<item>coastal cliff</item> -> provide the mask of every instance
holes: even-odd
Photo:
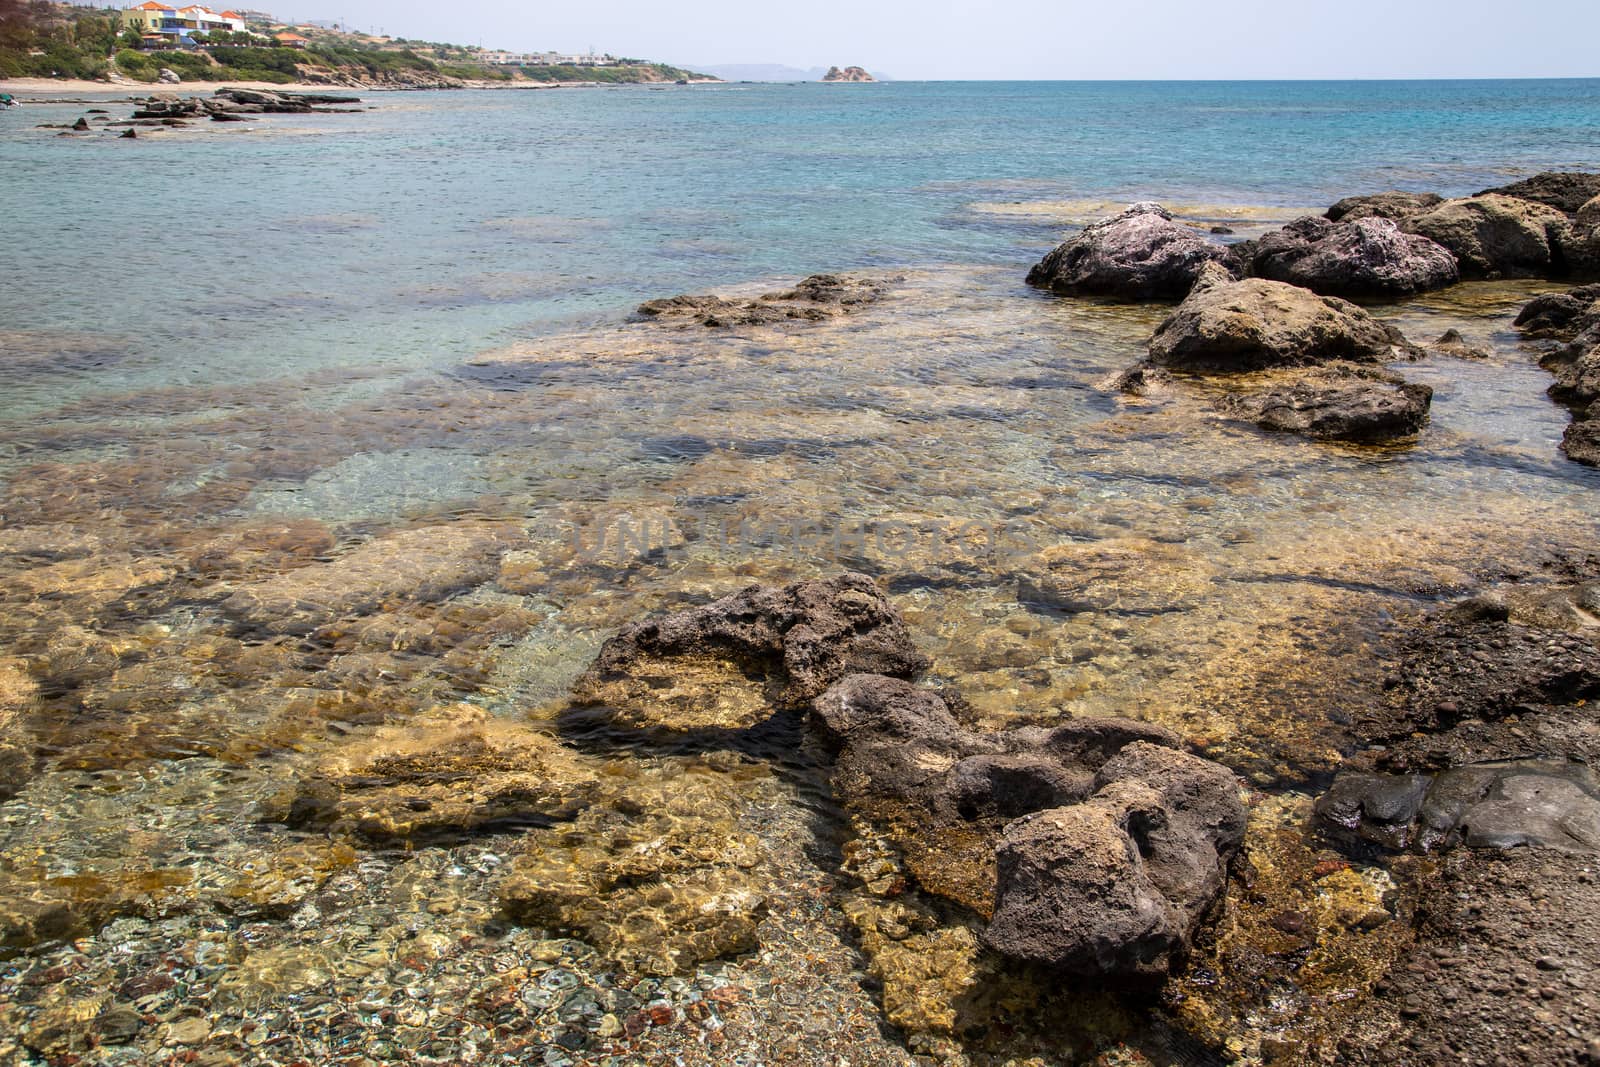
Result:
[[[832,66],[821,80],[825,82],[875,82],[875,78],[861,66],[849,66],[842,69],[836,66]]]

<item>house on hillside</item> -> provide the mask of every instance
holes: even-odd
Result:
[[[295,33],[288,31],[274,34],[272,39],[280,46],[299,49],[305,49],[310,43],[308,39]]]
[[[239,13],[232,11],[218,12],[201,5],[175,7],[151,0],[123,9],[120,13],[121,25],[138,32],[144,40],[159,47],[175,44],[195,45],[208,34],[218,31],[246,32],[246,21]]]

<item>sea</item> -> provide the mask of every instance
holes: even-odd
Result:
[[[1549,400],[1540,344],[1511,327],[1520,306],[1559,281],[1481,282],[1371,309],[1421,344],[1457,328],[1482,358],[1428,357],[1393,369],[1434,389],[1432,421],[1415,440],[1368,448],[1273,435],[1220,415],[1214,382],[1130,398],[1112,387],[1170,308],[1058,298],[1023,284],[1029,266],[1086,222],[1150,199],[1230,242],[1354,195],[1393,189],[1463,196],[1545,170],[1600,170],[1600,80],[1482,81],[756,84],[368,93],[349,111],[150,131],[74,135],[41,125],[127,117],[117,97],[0,112],[0,767],[0,1063],[149,1063],[191,1047],[219,1062],[809,1063],[946,1061],[1063,1063],[1118,1044],[1158,1062],[1213,1062],[1193,1050],[1313,1041],[1366,989],[1384,949],[1365,926],[1330,934],[1317,968],[1264,984],[1231,972],[1224,950],[1163,1008],[1006,974],[1061,1025],[997,1024],[955,984],[943,996],[915,974],[993,974],[946,907],[918,904],[917,935],[882,955],[858,929],[863,826],[829,799],[827,762],[791,729],[728,733],[690,745],[569,718],[567,694],[603,640],[630,621],[742,588],[863,570],[878,581],[974,725],[992,729],[1110,713],[1154,720],[1236,772],[1282,872],[1320,862],[1307,828],[1311,801],[1362,739],[1350,725],[1385,689],[1384,649],[1421,613],[1506,580],[1552,580],[1594,548],[1600,475],[1560,453],[1568,412]],[[716,832],[757,841],[758,947],[721,955],[684,948],[682,899],[595,888],[595,903],[542,928],[507,918],[504,871],[567,848],[575,877],[590,877],[603,825],[576,842],[492,761],[444,776],[489,784],[426,819],[428,785],[360,763],[463,704],[510,729],[544,731],[624,784],[593,818],[638,819],[671,775],[718,776]],[[873,281],[881,299],[826,321],[735,328],[643,320],[641,302],[686,293],[763,294],[824,272]],[[318,820],[321,803],[374,785],[399,789],[428,832]],[[1387,900],[1396,876],[1370,857],[1339,870],[1349,893]]]

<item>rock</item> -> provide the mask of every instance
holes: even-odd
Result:
[[[138,137],[136,130],[130,128],[124,131],[124,132],[118,136],[123,139],[135,139]]]
[[[1566,172],[1546,172],[1521,181],[1481,192],[1476,196],[1500,195],[1514,197],[1548,206],[1569,216],[1575,215],[1587,202],[1600,197],[1600,173]]]
[[[1334,222],[1359,220],[1365,218],[1379,218],[1399,220],[1431,208],[1443,202],[1443,197],[1430,193],[1413,193],[1397,191],[1389,191],[1380,193],[1346,198],[1339,201],[1326,212],[1326,218]]]
[[[578,704],[608,706],[618,721],[680,730],[712,727],[740,728],[769,717],[774,708],[800,708],[841,677],[858,671],[911,679],[926,669],[929,661],[915,648],[898,613],[868,576],[850,573],[831,579],[796,583],[783,588],[754,586],[710,604],[629,625],[609,640],[574,689]]]
[[[1582,853],[1600,853],[1600,777],[1583,763],[1563,760],[1519,760],[1457,767],[1435,776],[1342,775],[1316,803],[1316,814],[1325,827],[1397,850],[1412,847],[1427,851],[1458,843],[1479,848],[1539,847]]]
[[[637,308],[640,314],[661,321],[684,320],[712,328],[769,325],[800,321],[821,322],[849,314],[881,299],[888,287],[884,282],[829,274],[809,276],[790,290],[770,293],[751,299],[729,299],[712,295],[693,296],[685,295],[649,301]]]
[[[1028,273],[1027,283],[1063,294],[1103,295],[1130,300],[1178,300],[1189,292],[1204,265],[1223,261],[1227,251],[1187,225],[1175,221],[1171,213],[1155,203],[1138,203],[1113,218],[1094,223],[1052,251]]]
[[[1326,295],[1360,298],[1397,298],[1454,284],[1460,278],[1454,255],[1425,237],[1404,233],[1389,218],[1367,217],[1338,223],[1307,216],[1250,244],[1240,255],[1248,257],[1247,274],[1296,285]]]
[[[158,82],[165,84],[181,84],[182,80],[180,76],[174,71],[169,68],[164,67],[159,69],[157,78]]]
[[[863,68],[858,66],[849,66],[842,69],[832,65],[821,80],[825,82],[875,82],[875,78]]]
[[[1574,217],[1575,228],[1581,231],[1588,232],[1600,227],[1600,195],[1597,196],[1586,202],[1579,208]]]
[[[281,803],[283,810],[264,813],[293,826],[349,834],[372,841],[426,841],[504,826],[546,825],[575,818],[596,795],[601,764],[584,759],[552,737],[520,723],[498,719],[472,705],[458,704],[437,708],[406,724],[382,727],[367,739],[348,742],[312,770]]]
[[[37,686],[27,671],[23,660],[2,660],[0,664],[0,801],[8,800],[21,790],[31,776],[34,768],[34,759],[27,728],[29,719],[37,707]]]
[[[1285,387],[1231,396],[1221,402],[1222,411],[1270,430],[1292,432],[1317,439],[1372,443],[1416,435],[1427,421],[1433,390],[1427,385],[1407,383],[1394,376],[1372,376],[1324,371],[1313,373]]]
[[[1280,282],[1261,279],[1234,281],[1223,267],[1208,264],[1185,301],[1158,328],[1150,344],[1150,360],[1157,366],[1200,373],[1235,373],[1273,367],[1310,366],[1338,360],[1362,363],[1378,363],[1416,355],[1419,351],[1394,329],[1351,303]]]
[[[1090,974],[1158,976],[1181,960],[1200,920],[1220,892],[1227,864],[1243,839],[1244,814],[1233,775],[1222,767],[1176,750],[1177,738],[1159,727],[1126,719],[1076,719],[1051,729],[1030,727],[984,734],[962,728],[944,698],[902,680],[853,674],[831,688],[814,702],[813,719],[839,749],[832,784],[845,806],[886,829],[922,889],[993,917],[983,940],[1007,956]]]
[[[1464,278],[1489,278],[1542,277],[1560,273],[1565,269],[1565,248],[1572,238],[1568,220],[1560,211],[1529,200],[1492,193],[1477,197],[1447,201],[1425,212],[1408,217],[1400,224],[1404,230],[1429,238],[1455,255]]]
[[[1089,976],[1118,975],[1161,979],[1186,957],[1197,925],[1222,894],[1228,864],[1242,842],[1246,818],[1232,774],[1215,763],[1145,742],[1133,742],[1105,764],[1095,778],[1096,794],[1085,803],[1043,811],[1008,824],[997,852],[997,888],[994,914],[983,939],[1004,955]]]
[[[763,851],[759,838],[738,826],[744,803],[731,776],[689,765],[676,774],[630,785],[619,795],[582,813],[573,824],[531,833],[496,891],[502,910],[515,922],[579,935],[630,972],[660,975],[687,973],[706,960],[756,949],[757,929],[766,909]]]
[[[1585,418],[1574,420],[1564,431],[1562,449],[1569,459],[1589,466],[1600,467],[1600,413],[1591,408]]]
[[[1469,344],[1459,330],[1451,328],[1426,347],[1429,352],[1454,358],[1477,360],[1489,359],[1489,351]]]
[[[1579,286],[1564,293],[1543,294],[1523,306],[1513,324],[1534,336],[1551,336],[1570,341],[1589,324],[1600,322],[1600,284]]]
[[[412,530],[367,542],[330,562],[305,566],[238,589],[222,603],[223,611],[245,627],[274,633],[304,635],[333,620],[372,612],[391,602],[437,602],[494,578],[500,554],[508,547],[506,534],[498,529],[453,525]]]

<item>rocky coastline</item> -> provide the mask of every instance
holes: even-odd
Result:
[[[1521,278],[1548,285],[1498,324],[1551,374],[1548,401],[1572,413],[1561,454],[1523,460],[1578,472],[1600,457],[1600,175],[1547,174],[1464,198],[1397,192],[1355,197],[1257,238],[1227,244],[1146,202],[1076,232],[1012,285],[1013,304],[1048,314],[980,331],[971,288],[916,276],[814,275],[789,286],[652,299],[606,330],[537,340],[460,366],[450,381],[260,427],[266,458],[208,490],[217,455],[203,446],[169,459],[199,486],[184,500],[133,464],[80,472],[43,461],[18,473],[0,549],[10,588],[0,675],[0,801],[47,789],[94,797],[98,820],[133,801],[151,823],[63,874],[50,859],[81,827],[40,823],[0,854],[0,1059],[26,1064],[250,1062],[867,1063],[1000,1067],[1063,1063],[1600,1063],[1600,554],[1554,531],[1501,561],[1507,530],[1418,531],[1376,509],[1339,517],[1314,483],[1327,456],[1385,494],[1392,468],[1457,400],[1424,378],[1433,364],[1487,360],[1480,338],[1402,330],[1399,304]],[[466,434],[491,444],[527,430],[550,404],[591,417],[591,383],[626,365],[657,381],[684,374],[712,417],[651,424],[624,444],[664,500],[738,509],[758,468],[797,520],[821,511],[806,456],[927,477],[920,495],[950,509],[984,483],[937,480],[913,449],[930,438],[1037,412],[1058,393],[1088,392],[1105,417],[1069,452],[1023,458],[1161,482],[1164,512],[1136,519],[1090,490],[1013,492],[970,558],[912,541],[886,553],[851,540],[824,567],[798,564],[635,513],[657,539],[615,560],[522,522],[473,512],[338,535],[323,521],[240,520],[254,485],[321,468],[301,441],[329,422],[337,439],[405,448]],[[1222,510],[1196,475],[1161,464],[1203,432],[1214,483],[1281,493],[1310,531],[1223,566],[1189,540],[1248,546],[1254,534],[1225,518],[1191,533],[1180,518]],[[1051,366],[940,365],[947,338],[1022,332],[1039,349],[1111,320],[1118,362],[1094,389],[1069,350]],[[132,124],[313,112],[358,100],[234,89],[209,98],[144,100]],[[1111,708],[1076,702],[1092,685],[1062,667],[1138,673],[1163,635],[1190,643]],[[248,820],[167,828],[174,809],[209,803],[212,765],[253,800]],[[765,391],[807,389],[819,360],[849,364],[859,377],[797,418],[775,409]],[[727,418],[703,382],[716,370],[754,380],[755,399]],[[146,752],[191,774],[157,793]],[[878,513],[911,532],[934,507]],[[192,528],[156,521],[178,504],[204,515]],[[995,446],[972,469],[1022,460]],[[561,514],[575,525],[598,509],[585,499]]]

